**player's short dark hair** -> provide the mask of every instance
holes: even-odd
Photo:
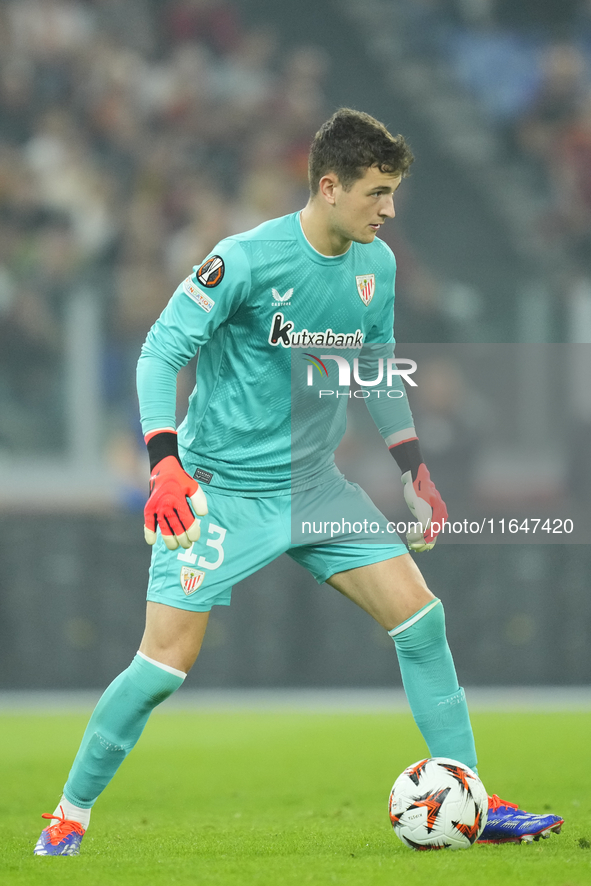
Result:
[[[328,120],[324,123],[313,139],[309,156],[308,172],[311,195],[317,194],[320,178],[330,172],[335,173],[346,190],[372,166],[376,166],[384,173],[407,175],[414,158],[409,146],[402,135],[392,136],[383,124],[368,114],[347,108],[341,108]]]

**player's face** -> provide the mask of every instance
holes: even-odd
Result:
[[[372,242],[381,226],[387,219],[395,217],[394,200],[394,193],[401,183],[401,175],[381,172],[378,167],[370,167],[361,178],[357,179],[349,189],[345,190],[338,182],[335,186],[333,210],[331,219],[334,232],[349,240],[361,243],[368,243]]]

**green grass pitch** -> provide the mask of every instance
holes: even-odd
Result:
[[[390,787],[401,770],[426,752],[410,716],[402,714],[230,713],[164,711],[153,717],[136,749],[98,803],[79,858],[35,858],[31,852],[42,826],[41,812],[53,810],[86,721],[83,715],[0,715],[0,818],[1,822],[0,883],[10,886],[29,884],[44,886],[171,886],[175,884],[276,886],[280,884],[404,884],[438,886],[521,886],[589,886],[591,882],[591,713],[479,714],[472,716],[480,755],[479,771],[488,789],[533,811],[552,809],[567,819],[561,835],[529,845],[477,846],[462,852],[413,853],[399,842],[388,823],[387,803]]]

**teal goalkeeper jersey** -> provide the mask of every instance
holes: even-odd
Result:
[[[258,495],[275,495],[317,485],[339,474],[333,455],[345,431],[349,389],[343,384],[342,365],[330,355],[342,356],[351,365],[363,346],[373,343],[393,347],[395,259],[390,249],[379,238],[368,244],[353,243],[345,254],[331,258],[320,254],[306,241],[297,212],[265,223],[251,231],[224,239],[178,288],[148,335],[138,364],[138,391],[143,432],[175,426],[176,374],[199,351],[196,384],[189,401],[188,414],[177,432],[184,470],[221,491]],[[385,439],[413,425],[405,393],[388,400],[384,376],[381,400],[374,385],[368,406]]]

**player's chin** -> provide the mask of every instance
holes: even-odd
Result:
[[[362,230],[364,231],[359,232],[358,236],[355,238],[356,242],[363,243],[371,243],[375,239],[378,229],[368,226]]]

